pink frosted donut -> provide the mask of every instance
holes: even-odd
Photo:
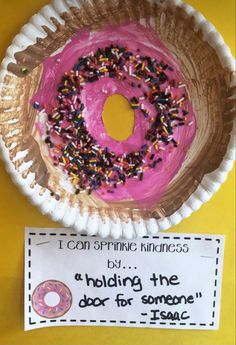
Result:
[[[70,309],[72,302],[72,296],[69,288],[63,283],[59,281],[55,280],[48,280],[39,284],[35,289],[32,295],[32,304],[33,308],[37,314],[43,317],[48,318],[56,318],[60,317],[66,313]],[[60,299],[58,304],[54,306],[50,306],[46,304],[45,299],[46,295],[51,292],[56,293]]]
[[[185,79],[176,59],[159,38],[154,30],[150,26],[145,27],[138,23],[133,22],[117,26],[109,26],[94,32],[78,31],[60,53],[46,58],[43,63],[43,72],[40,86],[30,101],[32,105],[38,112],[35,128],[49,150],[43,150],[46,159],[49,154],[52,163],[58,173],[62,170],[76,194],[85,193],[94,195],[93,203],[96,198],[105,202],[122,204],[143,209],[153,208],[161,198],[166,189],[183,164],[186,155],[194,139],[196,131],[196,122],[194,110],[185,83]],[[125,140],[119,141],[111,138],[104,125],[102,116],[106,99],[115,94],[119,94],[127,99],[134,110],[135,118],[133,134]]]

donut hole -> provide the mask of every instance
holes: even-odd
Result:
[[[129,102],[123,95],[119,94],[114,94],[107,97],[104,105],[102,117],[103,123],[106,130],[109,136],[113,139],[117,141],[125,141],[133,134],[135,118],[133,109],[131,107]]]
[[[59,294],[53,291],[48,292],[45,296],[44,299],[45,304],[50,307],[54,307],[57,306],[60,302],[60,298]]]

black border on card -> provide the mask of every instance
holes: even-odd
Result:
[[[219,272],[218,266],[219,264],[219,259],[220,245],[221,239],[216,237],[216,239],[208,237],[202,238],[204,237],[172,236],[162,236],[161,239],[169,239],[178,240],[182,239],[187,240],[194,240],[201,241],[199,240],[211,241],[215,240],[218,244],[216,248],[215,273],[214,286],[212,308],[212,322],[208,324],[207,323],[167,322],[154,321],[146,322],[148,321],[122,320],[113,320],[75,319],[69,319],[61,318],[42,320],[38,322],[41,324],[48,324],[69,322],[72,324],[82,324],[94,323],[118,325],[124,324],[132,326],[133,324],[148,325],[168,325],[172,326],[176,325],[181,326],[190,326],[213,327],[215,324],[215,316],[216,300]],[[90,236],[86,234],[74,233],[70,233],[68,230],[68,233],[63,232],[59,233],[53,232],[45,233],[47,232],[40,232],[38,233],[30,231],[28,234],[29,235],[28,242],[28,253],[25,253],[27,262],[28,272],[28,291],[29,289],[28,299],[29,325],[35,325],[36,321],[32,321],[31,312],[32,314],[31,299],[32,288],[31,285],[31,271],[32,267],[31,262],[31,251],[30,247],[32,243],[30,236],[38,235],[43,236],[55,236],[92,237],[97,237],[96,235]],[[148,238],[159,239],[161,236],[144,236],[141,238]]]

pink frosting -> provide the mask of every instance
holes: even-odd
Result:
[[[57,85],[60,81],[63,73],[72,69],[78,58],[112,44],[125,47],[136,54],[146,55],[164,62],[173,67],[174,71],[165,71],[170,80],[175,79],[178,83],[184,80],[179,66],[171,53],[160,40],[155,31],[150,27],[145,27],[137,23],[130,23],[120,26],[110,26],[95,32],[79,31],[65,47],[61,52],[44,60],[43,64],[44,68],[40,88],[31,101],[36,101],[44,105],[47,112],[51,111],[56,105]],[[157,157],[162,157],[162,162],[157,164],[156,168],[147,170],[142,181],[135,179],[127,179],[125,185],[119,185],[113,194],[108,192],[103,188],[94,192],[98,197],[110,202],[133,200],[138,207],[150,207],[160,199],[169,183],[179,170],[185,158],[187,152],[194,138],[196,130],[196,122],[193,108],[190,101],[186,99],[180,109],[187,109],[189,113],[186,118],[186,125],[174,128],[174,138],[180,145],[175,149],[172,144],[167,145],[161,144],[162,149]],[[82,102],[85,106],[83,113],[89,132],[102,147],[108,147],[117,154],[126,153],[139,150],[142,145],[146,143],[145,134],[150,125],[139,109],[135,111],[135,124],[133,134],[127,140],[119,142],[111,138],[106,131],[102,119],[102,112],[106,98],[114,94],[121,94],[128,99],[142,96],[144,91],[148,89],[146,84],[142,82],[142,88],[132,88],[127,83],[132,80],[138,82],[132,77],[127,76],[127,80],[121,80],[109,78],[102,78],[95,82],[86,84],[80,97]],[[171,91],[177,100],[187,93],[185,87],[179,88],[172,87]],[[156,114],[154,106],[147,101],[144,101],[145,108],[149,110],[151,116]],[[42,123],[38,123],[37,128],[43,137]],[[168,86],[168,82],[162,85],[163,90]],[[107,94],[101,91],[106,90]]]

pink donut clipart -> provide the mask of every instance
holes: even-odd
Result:
[[[35,312],[39,315],[45,318],[58,318],[65,314],[70,308],[72,304],[72,295],[70,289],[63,283],[59,281],[55,280],[48,280],[39,284],[35,289],[32,295],[32,305]],[[54,302],[49,302],[50,298],[49,297],[50,295],[54,297]],[[56,306],[54,304],[56,300]]]

